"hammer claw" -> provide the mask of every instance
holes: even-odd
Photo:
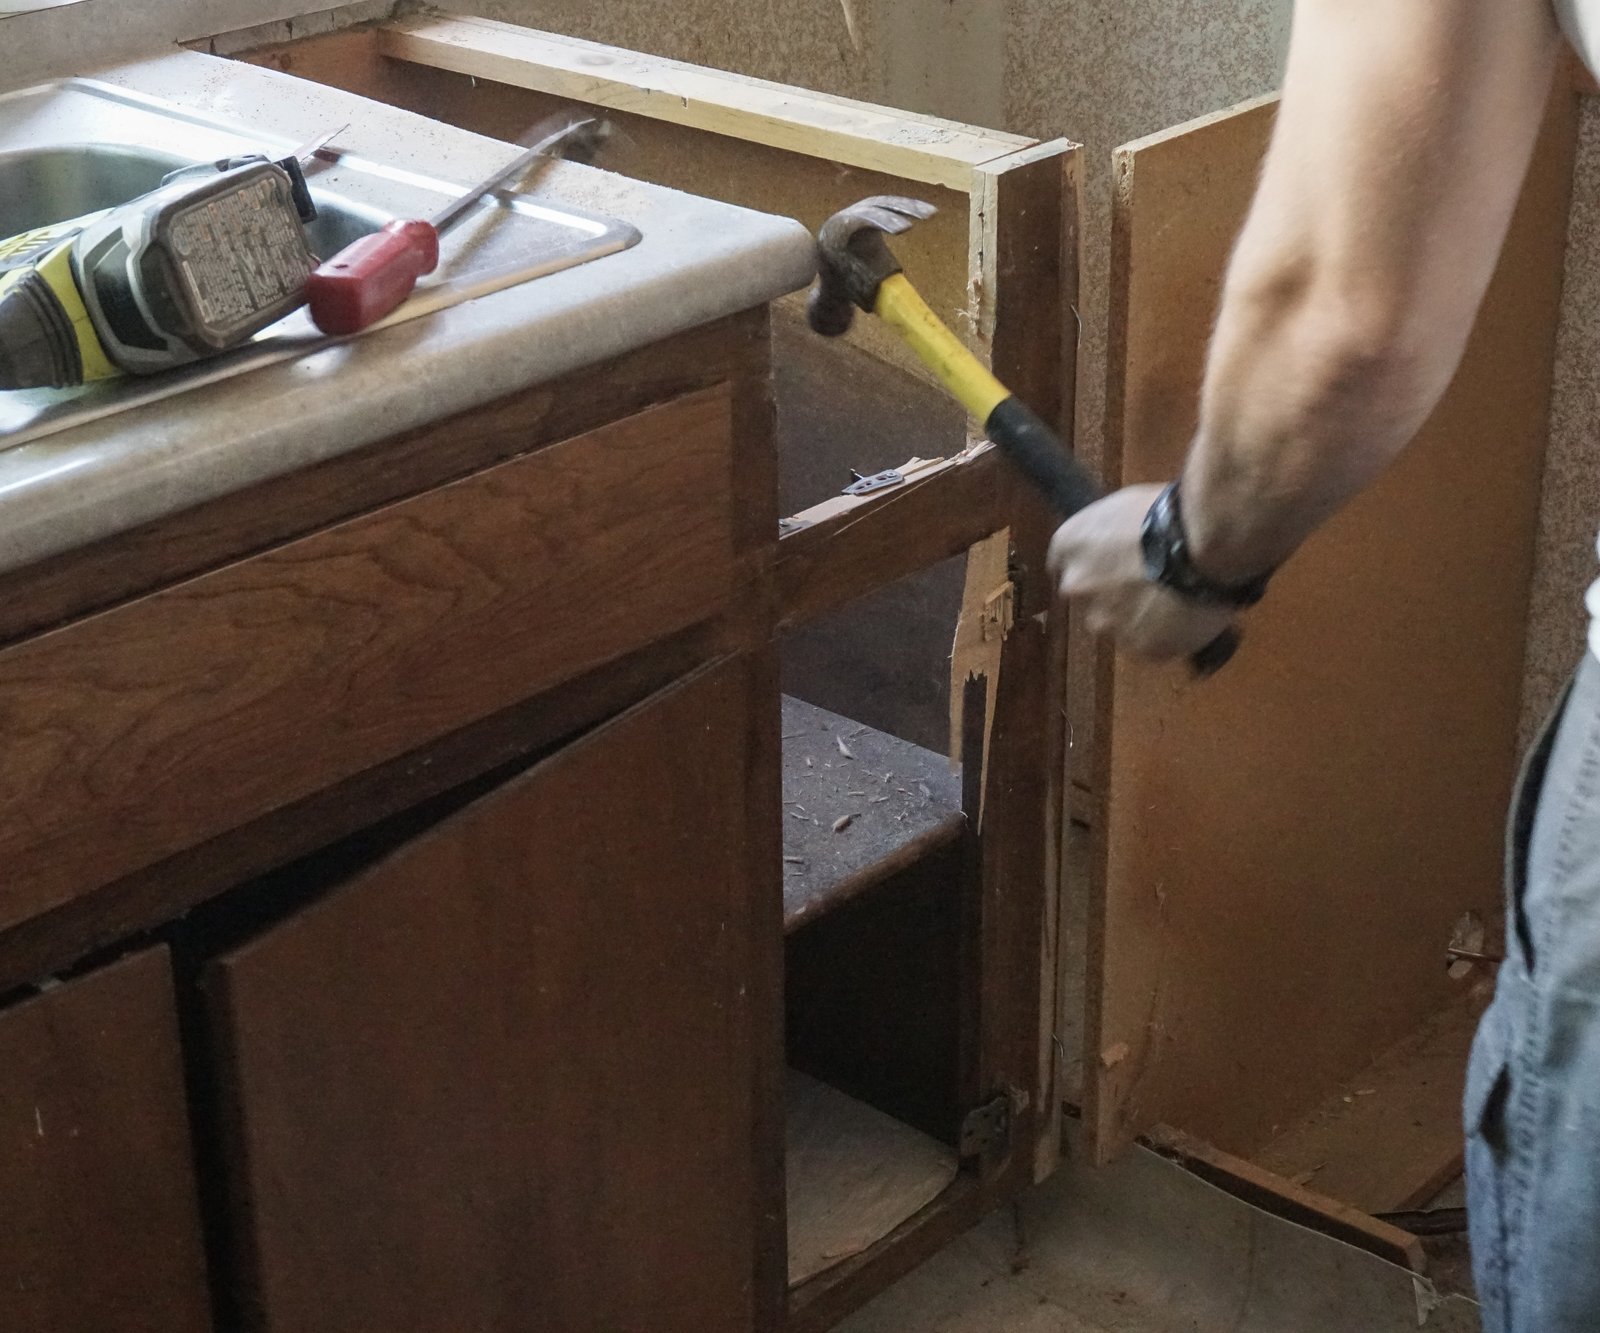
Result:
[[[833,215],[823,226],[818,236],[820,281],[807,309],[812,329],[827,336],[839,336],[850,327],[855,307],[871,312],[875,295],[884,278],[901,270],[884,241],[884,236],[904,234],[917,222],[930,218],[938,211],[933,205],[908,196],[872,196]]]

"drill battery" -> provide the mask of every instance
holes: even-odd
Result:
[[[176,172],[158,189],[114,209],[0,242],[0,390],[68,387],[121,374],[150,374],[234,348],[303,304],[306,278],[316,264],[302,226],[314,214],[299,171],[256,157]]]

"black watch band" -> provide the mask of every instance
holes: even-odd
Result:
[[[1146,514],[1141,532],[1141,550],[1147,579],[1197,603],[1241,609],[1256,605],[1265,594],[1271,571],[1242,583],[1230,584],[1212,580],[1193,566],[1187,535],[1183,525],[1178,483],[1174,481],[1162,490]]]

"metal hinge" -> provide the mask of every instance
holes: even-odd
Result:
[[[993,592],[986,599],[982,609],[981,636],[984,641],[1004,640],[1014,626],[1016,605],[1016,584],[1008,581]]]
[[[1002,1093],[968,1112],[961,1122],[959,1137],[959,1153],[961,1157],[987,1156],[1002,1153],[1010,1147],[1012,1126],[1011,1101],[1008,1095]]]
[[[848,495],[862,495],[902,483],[905,479],[904,474],[898,469],[891,468],[871,475],[864,475],[852,470],[855,481],[844,488],[842,493]]]

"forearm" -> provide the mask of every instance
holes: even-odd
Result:
[[[1439,398],[1453,373],[1499,251],[1537,130],[1558,45],[1544,0],[1431,0],[1400,8],[1385,0],[1300,0],[1283,102],[1260,188],[1231,263],[1206,371],[1198,428],[1182,481],[1184,512],[1198,567],[1223,582],[1246,579],[1280,564],[1313,530],[1370,481],[1403,449]]]
[[[1355,348],[1306,302],[1276,312],[1236,298],[1219,322],[1211,352],[1199,426],[1182,476],[1183,505],[1197,564],[1211,576],[1225,582],[1241,582],[1280,565],[1320,525],[1375,478],[1408,443],[1447,384],[1456,349],[1411,349],[1377,339]]]

